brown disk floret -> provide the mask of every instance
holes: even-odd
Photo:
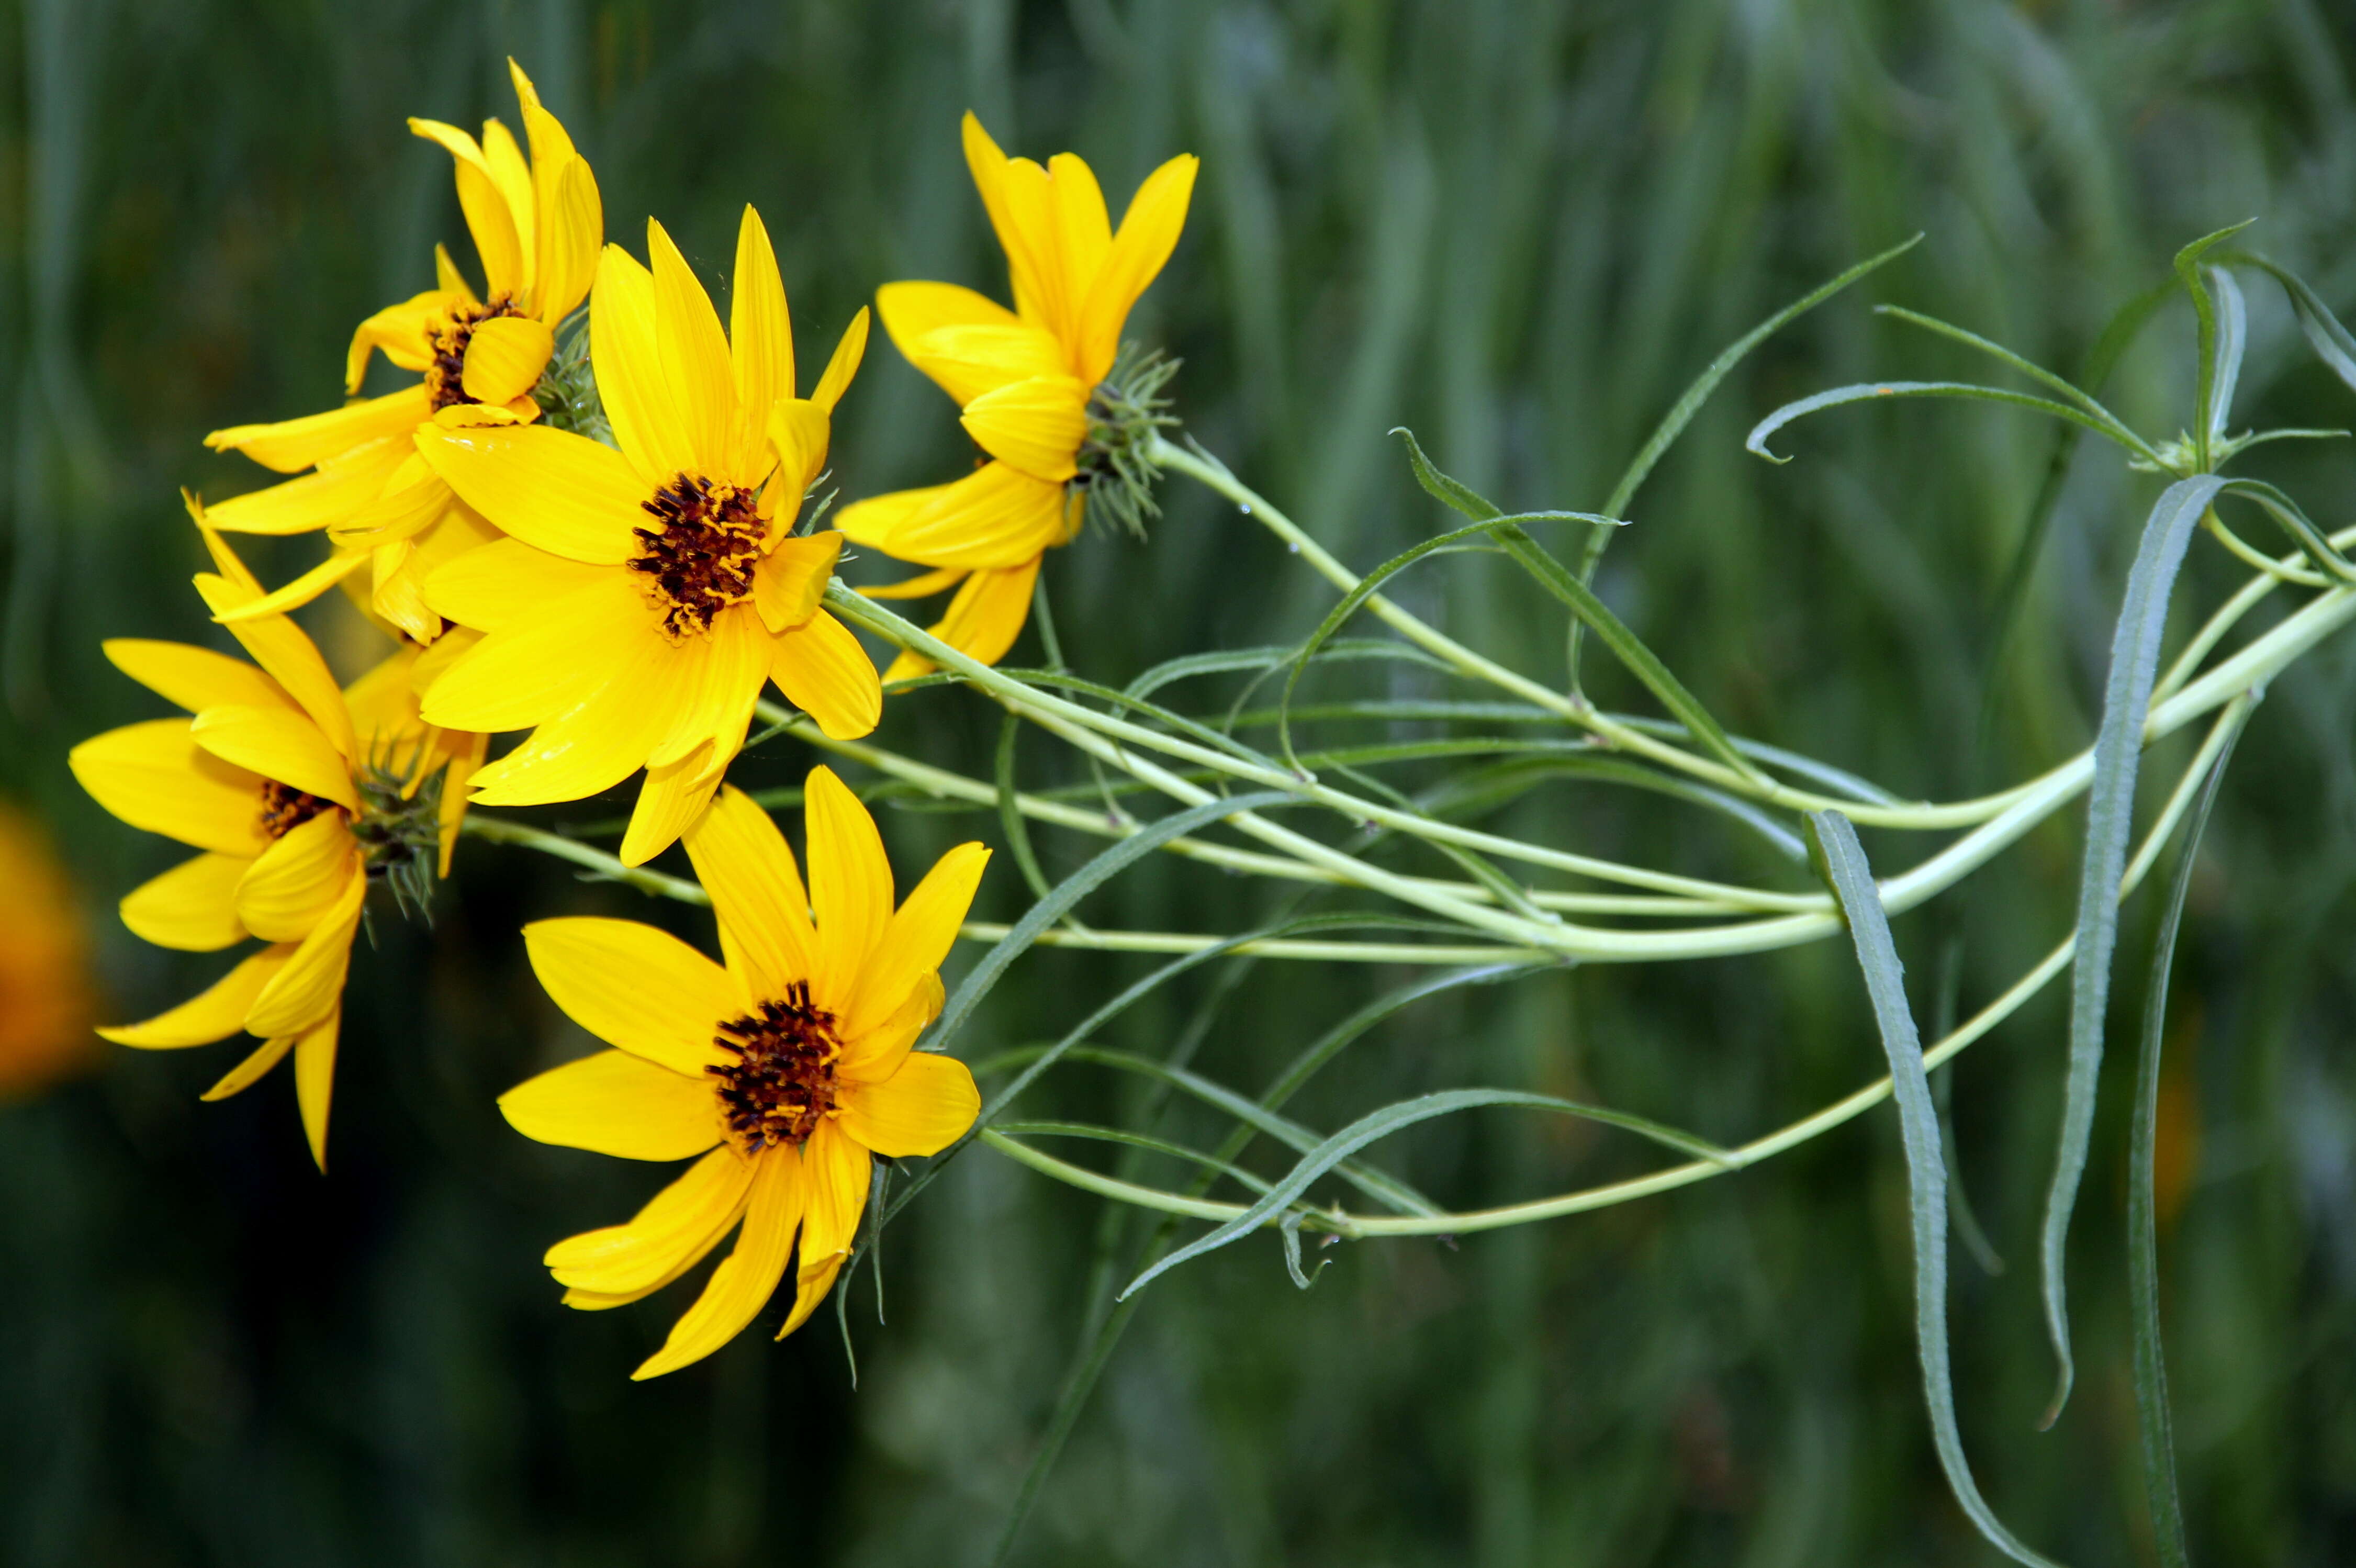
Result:
[[[274,841],[328,808],[332,802],[273,780],[265,779],[262,784],[260,822],[264,835]]]
[[[841,1047],[834,1034],[836,1015],[813,1004],[805,980],[790,984],[784,999],[765,1001],[754,1012],[720,1026],[714,1043],[736,1059],[706,1067],[706,1071],[715,1077],[732,1135],[748,1156],[766,1147],[803,1144],[834,1105],[835,1069]]]
[[[507,295],[498,295],[487,304],[461,306],[454,312],[446,328],[429,335],[431,360],[424,376],[433,411],[457,404],[472,404],[479,402],[466,392],[463,382],[465,358],[475,328],[483,321],[504,317],[519,317],[523,314]]]
[[[660,525],[633,530],[645,551],[628,563],[629,568],[650,577],[664,605],[664,627],[675,640],[692,628],[708,634],[718,613],[750,595],[766,530],[753,494],[699,476],[681,473],[641,505]]]

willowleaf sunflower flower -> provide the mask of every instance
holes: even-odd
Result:
[[[1151,424],[1164,369],[1141,366],[1142,390],[1110,383],[1129,311],[1169,259],[1182,230],[1199,160],[1184,154],[1160,166],[1141,186],[1115,232],[1094,172],[1075,154],[1058,154],[1045,166],[1004,155],[969,112],[962,121],[965,157],[1008,261],[1015,307],[1012,312],[973,290],[938,282],[895,282],[878,290],[877,311],[900,351],[962,405],[962,424],[990,459],[956,483],[873,497],[844,509],[837,524],[848,540],[936,570],[890,587],[862,589],[872,597],[920,597],[962,583],[933,635],[987,664],[1002,657],[1025,623],[1043,553],[1076,536],[1091,487],[1136,478],[1123,459],[1140,420]],[[926,672],[929,662],[905,652],[885,675],[893,681]]]
[[[355,332],[346,362],[346,394],[356,399],[373,353],[422,378],[403,390],[296,420],[215,430],[206,446],[241,452],[268,468],[302,477],[209,507],[211,525],[227,531],[281,535],[328,529],[334,553],[322,564],[236,614],[266,616],[295,607],[367,567],[371,578],[365,603],[419,644],[434,642],[444,626],[421,592],[425,576],[444,563],[498,536],[418,456],[413,437],[420,429],[535,422],[542,412],[532,395],[554,353],[556,329],[580,305],[594,281],[602,238],[602,203],[592,170],[513,60],[509,61],[530,153],[496,118],[486,122],[481,141],[451,125],[412,117],[410,129],[452,154],[460,204],[484,270],[486,291],[478,296],[443,248],[436,246],[437,286],[371,315]]]
[[[910,1049],[943,1004],[937,969],[961,925],[991,853],[978,843],[950,849],[895,910],[891,870],[871,816],[849,789],[822,766],[809,774],[805,798],[809,890],[777,824],[740,790],[725,789],[684,835],[694,869],[713,900],[724,966],[655,928],[608,918],[538,921],[524,932],[534,972],[563,1012],[613,1047],[526,1080],[498,1102],[512,1125],[537,1141],[644,1161],[696,1161],[626,1222],[559,1241],[544,1258],[572,1307],[595,1311],[630,1304],[672,1283],[737,1230],[736,1245],[635,1380],[675,1370],[723,1347],[760,1313],[792,1265],[795,1299],[776,1337],[782,1339],[808,1319],[849,1257],[868,1197],[873,1156],[925,1156],[949,1145],[973,1123],[980,1101],[969,1070],[955,1058]]]
[[[807,491],[826,462],[832,411],[863,355],[868,313],[855,316],[809,397],[798,398],[787,304],[767,232],[749,206],[740,224],[730,331],[660,224],[648,222],[649,269],[614,245],[604,253],[591,306],[592,365],[618,448],[538,424],[436,427],[420,434],[420,451],[459,496],[509,536],[444,564],[426,584],[428,602],[455,623],[488,634],[440,673],[424,698],[428,720],[453,728],[534,732],[474,779],[477,802],[509,806],[577,800],[611,788],[642,767],[648,771],[619,854],[635,865],[665,850],[710,799],[742,744],[756,698],[768,681],[836,738],[866,735],[881,717],[881,686],[873,663],[851,632],[819,606],[843,542],[838,532],[790,532]]]
[[[441,733],[421,722],[412,682],[420,650],[408,646],[342,690],[307,635],[284,615],[228,619],[252,664],[194,645],[122,639],[102,645],[118,669],[193,715],[133,724],[82,742],[68,759],[79,781],[106,810],[134,826],[176,839],[200,853],[134,890],[119,906],[124,925],[150,943],[189,951],[220,951],[256,938],[265,943],[195,999],[142,1023],[99,1029],[102,1038],[157,1050],[210,1045],[244,1030],[264,1041],[203,1097],[221,1100],[253,1084],[292,1052],[302,1122],[313,1155],[323,1170],[333,1074],[349,951],[371,882],[388,884],[405,907],[422,903],[437,872],[446,872],[466,774],[481,759],[483,736]],[[219,573],[198,575],[196,586],[218,617],[262,597],[262,586],[211,534]]]
[[[17,808],[0,801],[0,1102],[37,1092],[75,1069],[88,1057],[92,1004],[87,936],[70,879],[40,822]]]

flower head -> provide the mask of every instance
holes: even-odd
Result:
[[[421,584],[436,565],[497,536],[418,456],[412,436],[422,428],[533,422],[541,412],[532,394],[554,353],[554,332],[591,289],[602,237],[602,208],[593,173],[522,71],[509,61],[530,153],[496,119],[486,122],[481,141],[449,124],[412,118],[411,129],[454,156],[458,198],[484,270],[487,288],[479,296],[438,246],[436,287],[373,314],[357,328],[347,359],[347,394],[356,396],[374,352],[422,379],[402,391],[297,420],[216,430],[205,441],[216,450],[237,450],[279,472],[311,471],[287,482],[212,505],[211,525],[229,531],[280,534],[329,529],[335,550],[323,564],[237,613],[263,616],[293,608],[367,566],[372,575],[367,601],[378,615],[423,645],[435,639],[444,624],[422,596]]]
[[[91,1002],[87,938],[71,884],[40,823],[14,807],[0,803],[0,1101],[36,1091],[72,1070],[88,1054]]]
[[[967,163],[1009,263],[1014,311],[959,285],[928,282],[891,283],[878,292],[878,311],[896,347],[962,405],[964,427],[991,458],[974,473],[951,484],[879,496],[847,507],[837,524],[849,540],[937,570],[872,596],[910,598],[964,583],[932,634],[986,663],[1001,659],[1023,627],[1043,553],[1076,536],[1090,486],[1113,478],[1117,443],[1095,438],[1111,404],[1134,401],[1109,384],[1129,311],[1168,260],[1182,229],[1198,162],[1192,155],[1172,158],[1145,179],[1115,232],[1093,171],[1075,154],[1058,154],[1045,166],[1004,156],[970,113],[962,121]],[[904,654],[886,679],[922,674],[930,665]]]
[[[787,304],[766,231],[749,207],[740,227],[730,333],[661,225],[648,224],[650,270],[614,245],[604,254],[590,311],[598,391],[620,449],[533,424],[437,427],[420,435],[419,449],[457,494],[510,536],[446,564],[426,584],[429,601],[451,620],[489,634],[437,677],[424,701],[432,723],[468,729],[536,728],[522,745],[476,777],[477,800],[487,805],[575,800],[612,787],[643,766],[648,773],[620,854],[634,865],[666,849],[710,798],[742,744],[756,698],[768,680],[835,737],[865,735],[881,716],[880,682],[855,636],[819,606],[843,539],[831,531],[795,536],[790,527],[828,452],[831,412],[864,352],[866,312],[854,318],[809,397],[798,398]]]
[[[895,911],[891,870],[867,811],[828,768],[810,773],[806,794],[808,891],[776,824],[742,792],[727,788],[685,833],[688,853],[715,907],[724,968],[665,933],[634,922],[584,918],[540,921],[524,931],[532,966],[560,1008],[614,1048],[546,1072],[510,1090],[499,1102],[512,1125],[538,1141],[648,1161],[697,1160],[627,1223],[562,1240],[545,1257],[570,1305],[590,1311],[627,1305],[678,1279],[742,1224],[735,1247],[637,1379],[687,1366],[727,1343],[760,1312],[795,1262],[795,1299],[777,1337],[806,1321],[849,1256],[868,1195],[873,1157],[933,1155],[966,1132],[979,1110],[978,1090],[961,1061],[910,1048],[943,1003],[937,970],[960,927],[990,852],[971,843],[946,854]]]
[[[119,906],[124,924],[147,941],[188,951],[218,951],[256,938],[266,943],[197,998],[146,1022],[99,1030],[110,1041],[150,1049],[213,1044],[244,1029],[265,1042],[206,1093],[209,1101],[238,1093],[292,1052],[305,1132],[322,1169],[344,982],[369,883],[381,881],[411,903],[446,868],[466,772],[480,760],[483,736],[442,734],[421,722],[411,683],[419,651],[408,647],[340,691],[311,640],[283,615],[230,620],[254,664],[177,642],[117,639],[102,645],[116,667],[194,715],[134,724],[87,740],[69,755],[76,777],[102,807],[132,825],[177,839],[201,853],[133,891]],[[261,586],[216,537],[209,534],[221,572],[198,575],[196,585],[217,615],[261,597]]]

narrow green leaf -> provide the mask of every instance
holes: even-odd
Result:
[[[1772,453],[1764,444],[1775,432],[1804,416],[1829,408],[1893,398],[1953,398],[1990,402],[2048,414],[2102,435],[2155,467],[2166,467],[2158,454],[2132,431],[2107,423],[2076,407],[2029,394],[1971,383],[1943,381],[1878,381],[1837,388],[1784,404],[1762,420],[1746,437],[1746,449],[1777,465],[1790,461]]]
[[[2250,220],[2202,236],[2182,248],[2173,259],[2174,270],[2194,306],[2198,325],[2196,419],[2194,433],[2198,469],[2205,473],[2212,467],[2210,449],[2211,435],[2211,415],[2219,381],[2219,311],[2202,275],[2201,263],[2204,254],[2255,220]]]
[[[2228,733],[2187,822],[2155,941],[2142,1026],[2130,1150],[2127,1231],[2135,1390],[2145,1483],[2157,1552],[2162,1568],[2187,1568],[2190,1561],[2176,1470],[2160,1318],[2156,1202],[2157,1114],[2170,972],[2199,848],[2232,756],[2251,709],[2244,703]]]
[[[2319,360],[2350,388],[2356,389],[2356,338],[2305,280],[2259,253],[2234,251],[2218,253],[2218,261],[2256,268],[2271,275],[2285,291],[2300,327]]]
[[[2246,307],[2243,294],[2229,272],[2215,265],[2202,267],[2200,273],[2213,298],[2217,318],[2216,366],[2208,403],[2203,406],[2211,445],[2222,442],[2226,435],[2231,409],[2245,352],[2247,332]]]
[[[1955,1498],[1982,1535],[2000,1551],[2031,1568],[2055,1568],[2050,1561],[2018,1540],[1997,1517],[1977,1488],[1965,1454],[1955,1412],[1947,1320],[1947,1198],[1938,1118],[1922,1060],[1922,1047],[1881,899],[1853,825],[1837,811],[1810,813],[1811,836],[1832,891],[1847,918],[1888,1060],[1908,1172],[1915,1271],[1917,1337],[1926,1401],[1937,1453]]]
[[[1226,1245],[1262,1227],[1348,1155],[1389,1134],[1440,1116],[1477,1108],[1509,1106],[1546,1110],[1623,1129],[1695,1158],[1721,1162],[1731,1160],[1730,1152],[1676,1129],[1644,1118],[1551,1096],[1515,1090],[1471,1089],[1440,1091],[1388,1106],[1366,1115],[1325,1140],[1241,1214],[1141,1271],[1120,1294],[1124,1300],[1173,1267]]]
[[[1012,1121],[997,1123],[992,1131],[1008,1137],[1069,1137],[1115,1144],[1172,1157],[1226,1176],[1255,1193],[1264,1193],[1269,1185],[1266,1180],[1239,1166],[1183,1144],[1141,1133],[1100,1124],[1057,1120]]]
[[[1894,305],[1876,306],[1875,313],[1907,323],[1964,344],[1987,355],[2053,390],[2118,432],[2128,428],[2094,396],[2065,378],[1987,338],[1952,323]]]
[[[2123,878],[2145,725],[2172,588],[2194,525],[2227,481],[2206,474],[2169,486],[2147,519],[2116,623],[2088,796],[2088,828],[2076,918],[2068,1065],[2057,1158],[2041,1225],[2040,1254],[2043,1306],[2059,1368],[2055,1392],[2041,1424],[2050,1427],[2068,1401],[2074,1375],[2067,1313],[2066,1240],[2092,1131]]]
[[[1768,811],[1728,792],[1625,758],[1590,756],[1564,757],[1523,757],[1462,771],[1413,803],[1428,814],[1454,817],[1494,810],[1542,783],[1563,779],[1593,781],[1644,789],[1718,811],[1751,830],[1782,856],[1804,863],[1807,852],[1800,837]]]

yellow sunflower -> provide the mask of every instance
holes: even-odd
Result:
[[[1009,263],[1015,308],[1012,313],[969,288],[934,282],[895,282],[880,289],[876,305],[888,333],[905,356],[962,405],[962,424],[991,460],[955,484],[887,494],[847,507],[837,524],[849,540],[937,570],[888,588],[862,590],[876,597],[917,597],[963,582],[933,635],[985,663],[1001,659],[1024,625],[1043,551],[1066,542],[1078,532],[1086,487],[1097,478],[1088,463],[1089,403],[1113,366],[1129,311],[1167,261],[1182,230],[1198,163],[1191,155],[1170,159],[1142,183],[1115,233],[1095,175],[1076,155],[1057,154],[1044,168],[1028,159],[1006,157],[969,112],[962,122],[967,163]],[[904,653],[885,679],[923,674],[930,663]]]
[[[214,504],[208,512],[215,528],[272,535],[330,529],[335,552],[326,563],[238,613],[262,616],[295,607],[367,565],[372,572],[368,601],[379,615],[423,645],[444,628],[420,591],[432,569],[498,534],[418,458],[412,435],[422,428],[531,423],[541,412],[532,394],[552,356],[555,330],[591,289],[602,238],[602,209],[594,176],[521,70],[509,61],[531,154],[529,159],[498,120],[487,121],[481,142],[448,124],[412,118],[411,130],[452,153],[460,203],[484,268],[487,291],[477,297],[443,248],[436,246],[437,286],[369,317],[355,332],[347,360],[347,393],[356,397],[374,351],[423,380],[402,391],[305,418],[215,431],[205,441],[215,450],[237,450],[279,473],[313,470],[285,483]]]
[[[525,929],[534,971],[562,1009],[615,1048],[546,1072],[509,1091],[499,1105],[516,1129],[539,1141],[633,1159],[696,1162],[626,1223],[562,1240],[544,1259],[573,1307],[593,1311],[630,1304],[675,1281],[742,1223],[736,1244],[658,1352],[633,1373],[641,1380],[684,1366],[723,1346],[757,1316],[784,1277],[799,1235],[794,1302],[777,1338],[806,1321],[849,1256],[868,1197],[873,1156],[929,1155],[970,1127],[980,1103],[970,1072],[955,1058],[910,1050],[943,1003],[937,970],[959,929],[990,853],[971,843],[947,853],[895,911],[892,874],[872,818],[834,774],[820,767],[809,776],[805,810],[809,880],[807,896],[792,854],[774,821],[730,787],[684,834],[689,854],[715,906],[724,967],[653,927],[603,918],[549,919]]]
[[[482,736],[444,735],[422,724],[411,683],[418,650],[407,647],[341,691],[308,636],[283,615],[230,620],[253,665],[201,648],[165,641],[116,639],[102,645],[116,667],[195,716],[138,723],[95,736],[69,754],[75,777],[105,809],[132,825],[174,838],[202,852],[130,893],[119,906],[125,926],[151,943],[190,951],[220,951],[252,938],[266,943],[197,998],[146,1022],[98,1030],[114,1043],[150,1049],[210,1045],[244,1029],[265,1042],[204,1095],[221,1100],[252,1084],[292,1051],[302,1120],[316,1160],[324,1158],[342,992],[367,890],[373,877],[414,898],[430,886],[427,866],[446,867],[467,770],[480,759]],[[220,575],[199,575],[196,585],[218,616],[262,597],[261,585],[212,535]],[[444,774],[438,797],[424,787],[437,771]]]
[[[643,766],[648,773],[620,852],[634,865],[663,851],[709,800],[739,748],[765,681],[841,739],[868,734],[881,715],[875,668],[851,631],[819,607],[843,540],[831,530],[797,537],[788,532],[828,449],[830,413],[863,354],[868,313],[855,317],[809,398],[797,398],[787,303],[766,231],[749,207],[740,226],[730,333],[661,225],[648,223],[651,272],[616,245],[604,253],[591,306],[592,355],[599,394],[620,449],[538,424],[431,428],[420,434],[419,450],[458,495],[510,536],[447,563],[426,584],[428,601],[452,621],[489,634],[437,676],[424,700],[431,723],[474,731],[536,727],[527,741],[475,777],[477,802],[503,805],[574,800],[612,787]]]
[[[71,1072],[89,1056],[91,1002],[87,937],[70,880],[39,822],[0,800],[0,1102],[35,1092]]]

